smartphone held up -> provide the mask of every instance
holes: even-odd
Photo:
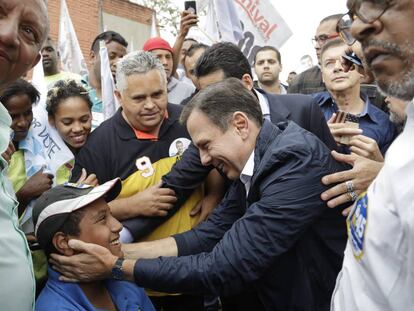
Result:
[[[197,14],[196,1],[186,1],[185,0],[184,5],[185,10],[190,12],[191,13],[196,15]]]

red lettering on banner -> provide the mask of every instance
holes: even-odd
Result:
[[[263,14],[262,15],[258,6],[260,5],[260,0],[234,0],[247,14],[250,19],[257,29],[261,31],[266,40],[270,39],[271,34],[277,29],[278,25],[276,24],[272,24],[265,18]]]

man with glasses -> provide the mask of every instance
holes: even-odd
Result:
[[[409,0],[383,1],[360,1],[348,0],[349,13],[353,21],[349,33],[354,38],[361,42],[362,48],[368,68],[372,71],[381,90],[388,95],[404,100],[411,100],[407,108],[407,123],[402,133],[390,147],[383,168],[366,193],[359,198],[348,219],[349,231],[349,239],[342,270],[338,279],[332,300],[332,310],[410,310],[414,304],[414,296],[412,292],[414,285],[414,227],[414,194],[412,190],[414,186],[414,152],[413,138],[414,134],[414,104],[412,100],[414,95],[414,34],[411,30],[414,25],[414,2]]]
[[[288,93],[292,93],[309,94],[321,92],[326,90],[325,86],[322,80],[322,76],[321,71],[319,65],[311,67],[298,75],[296,78],[288,88]],[[339,35],[336,30],[336,26],[339,20],[343,16],[340,14],[335,14],[322,19],[316,31],[316,35],[312,40],[317,56],[320,65],[320,53],[321,49],[326,42],[332,39],[339,37]]]
[[[348,47],[341,39],[337,38],[325,44],[321,52],[321,67],[322,75],[327,91],[313,95],[320,106],[323,113],[328,121],[331,132],[338,144],[341,144],[340,152],[347,153],[351,152],[383,162],[383,156],[396,136],[396,129],[393,123],[389,119],[388,115],[373,105],[370,100],[365,94],[361,93],[361,87],[360,80],[362,75],[356,67],[360,67],[361,63],[353,65],[346,70],[343,61],[350,59],[357,63],[357,59],[345,54]],[[344,112],[351,116],[357,117],[358,129],[350,128],[347,120],[341,120],[340,112]],[[379,146],[374,148],[375,152],[371,153],[371,148],[367,147],[373,145]]]

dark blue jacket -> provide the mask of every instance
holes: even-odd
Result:
[[[330,150],[313,135],[292,122],[275,125],[266,120],[258,137],[255,150],[255,165],[249,193],[246,201],[244,185],[238,180],[232,184],[224,199],[207,220],[192,230],[175,236],[180,257],[164,257],[137,261],[134,273],[136,282],[141,286],[167,292],[208,292],[227,295],[253,287],[256,291],[266,310],[328,310],[331,294],[334,288],[336,277],[341,267],[346,239],[346,227],[340,208],[329,209],[321,199],[320,194],[327,189],[321,182],[321,177],[342,169],[330,155]]]
[[[209,167],[203,166],[200,160],[198,149],[191,143],[182,158],[172,169],[170,173],[163,177],[163,186],[174,190],[178,199],[173,208],[168,213],[167,217],[144,217],[134,220],[134,223],[128,227],[137,239],[143,237],[154,230],[158,226],[164,222],[176,212],[191,194],[205,179],[213,167]],[[256,91],[260,92],[267,98],[269,105],[270,119],[274,124],[288,120],[292,120],[300,126],[315,135],[332,150],[337,147],[328,127],[323,114],[318,104],[311,96],[301,95],[276,95],[257,89]]]

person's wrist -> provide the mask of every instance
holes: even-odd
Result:
[[[121,257],[119,257],[113,256],[112,260],[110,261],[112,262],[111,267],[111,278],[118,280],[123,280],[124,278],[124,274],[123,263],[125,259]]]
[[[178,34],[177,37],[182,39],[186,39],[185,38],[187,35],[189,31],[188,30],[186,31],[181,30]]]
[[[126,203],[125,206],[127,206],[128,213],[129,217],[128,218],[136,217],[140,216],[144,216],[142,212],[143,207],[142,204],[143,200],[141,198],[140,200],[140,195],[139,193],[135,195],[128,198]]]

